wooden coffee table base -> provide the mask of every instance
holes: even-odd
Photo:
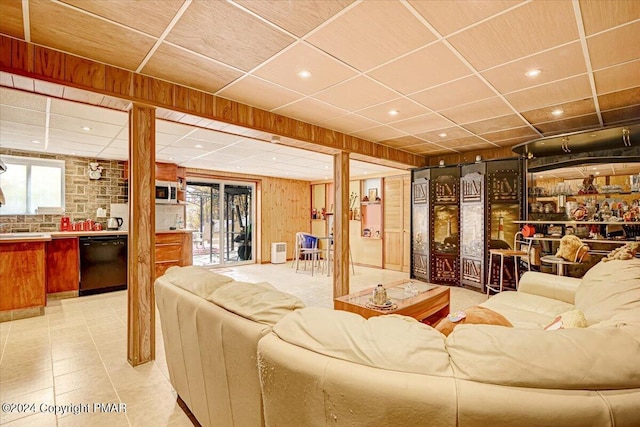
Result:
[[[373,288],[350,294],[334,299],[334,309],[354,312],[366,318],[387,314],[398,314],[412,317],[427,324],[431,325],[449,314],[450,300],[450,287],[443,286],[407,279],[398,282],[394,282],[384,286],[387,291],[390,300],[397,306],[393,309],[378,309],[367,304],[373,292]],[[404,297],[404,287],[409,282],[413,282],[421,290],[416,296]],[[427,287],[432,288],[423,292]]]

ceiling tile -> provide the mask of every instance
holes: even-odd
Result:
[[[43,0],[29,0],[31,39],[33,43],[43,45],[131,70],[136,69],[155,42],[153,38],[108,22],[103,20],[52,2]]]
[[[345,111],[332,106],[310,98],[308,98],[293,103],[285,107],[274,110],[275,113],[294,118],[309,123],[316,124],[330,119],[334,117],[344,115]]]
[[[488,143],[482,139],[476,136],[471,136],[463,138],[445,141],[439,144],[439,145],[459,151],[461,150],[470,150],[470,146],[476,146],[480,145],[487,146],[487,148],[494,147],[494,145]]]
[[[363,117],[357,114],[346,114],[344,115],[338,116],[320,123],[321,126],[331,129],[337,130],[346,133],[350,133],[365,129],[371,128],[380,125],[376,122]]]
[[[640,44],[631,40],[637,40],[640,29],[640,20],[638,22],[587,38],[587,43],[593,71],[609,66],[614,65],[628,61],[634,60],[640,57]]]
[[[539,109],[522,112],[522,116],[530,123],[534,124],[552,121],[556,121],[558,119],[566,119],[572,117],[596,113],[594,103],[592,98],[586,98],[588,99],[561,104],[557,104],[552,107],[547,107]],[[559,118],[550,113],[556,108],[563,110],[563,114]]]
[[[121,160],[128,160],[128,149],[124,149],[107,147],[98,153],[101,158]]]
[[[156,120],[156,132],[159,132],[174,135],[183,136],[188,134],[194,130],[194,127],[188,126],[182,124],[164,120]]]
[[[471,73],[468,67],[461,62],[443,43],[435,43],[387,64],[368,73],[369,75],[404,94],[408,94],[428,88]]]
[[[183,138],[178,140],[171,143],[170,147],[177,147],[181,148],[198,150],[201,154],[213,151],[220,150],[228,146],[223,143],[218,143],[209,141],[197,140],[189,138]]]
[[[412,118],[391,123],[390,126],[410,134],[418,134],[441,128],[450,126],[451,122],[438,114],[430,113],[429,114],[418,116]]]
[[[482,134],[480,136],[489,141],[493,142],[523,138],[529,139],[533,139],[539,137],[539,134],[529,127],[523,127],[505,130]]]
[[[406,98],[400,98],[358,111],[358,114],[379,122],[382,123],[389,123],[393,121],[397,121],[428,113],[430,111],[424,107]],[[395,116],[388,113],[393,109],[399,113]]]
[[[587,36],[640,18],[640,2],[633,0],[580,0],[580,9],[582,14],[585,30]]]
[[[183,0],[148,0],[140,1],[120,0],[98,1],[74,0],[60,0],[63,2],[124,25],[141,31],[154,36],[159,37],[175,15],[183,3]],[[145,20],[140,18],[145,16]]]
[[[512,109],[501,99],[497,97],[487,99],[475,102],[458,107],[442,111],[440,113],[454,122],[460,124],[473,122],[493,117],[506,115],[512,113]]]
[[[306,94],[312,94],[356,75],[355,71],[331,57],[304,43],[298,43],[261,67],[252,74],[292,90]],[[305,79],[298,76],[299,71],[308,70],[312,75]]]
[[[0,32],[4,34],[22,39],[24,39],[24,30],[22,8],[22,1],[3,1],[1,11],[0,28]]]
[[[599,121],[596,113],[588,115],[550,122],[537,124],[535,126],[539,131],[545,134],[552,132],[563,131],[561,132],[575,131],[588,128],[599,125]]]
[[[54,138],[50,138],[49,141],[48,151],[53,152],[57,152],[61,149],[73,151],[77,152],[90,153],[97,155],[104,147],[104,145],[93,144],[89,144],[84,142],[72,142],[64,140],[59,140]]]
[[[594,72],[594,76],[596,87],[597,94],[607,93],[638,86],[640,85],[640,60],[636,60],[619,65]]]
[[[90,121],[94,121],[121,126],[128,125],[128,114],[124,112],[98,107],[52,98],[50,110],[52,114],[63,115]]]
[[[550,106],[554,105],[587,98],[592,95],[591,88],[587,75],[582,75],[560,81],[554,82],[524,90],[505,95],[505,98],[519,111],[526,111],[546,106]]]
[[[425,141],[415,137],[411,136],[404,136],[396,138],[382,141],[380,141],[381,144],[395,148],[405,149],[405,147],[424,143]]]
[[[56,128],[51,127],[49,133],[49,137],[56,140],[89,144],[91,145],[106,146],[112,141],[112,137],[101,136],[95,134],[79,133],[72,130]],[[69,126],[69,123],[63,118],[59,119],[65,126]]]
[[[480,134],[521,127],[527,124],[526,122],[521,119],[517,114],[511,114],[500,117],[493,118],[472,123],[468,123],[464,125],[464,128],[476,134]]]
[[[452,36],[448,40],[476,69],[482,70],[565,43],[578,39],[578,33],[572,3],[567,1],[533,1]]]
[[[38,126],[45,126],[46,114],[43,112],[30,110],[26,110],[21,108],[16,108],[4,105],[0,105],[0,120],[4,122],[15,122],[23,124]]]
[[[357,77],[343,82],[314,95],[315,98],[344,109],[353,111],[362,109],[370,105],[377,104],[394,99],[398,96],[395,92],[364,76]]]
[[[224,65],[201,57],[165,43],[163,43],[154,53],[143,69],[142,73],[212,93],[217,91],[243,74]]]
[[[491,16],[517,4],[522,3],[521,1],[503,1],[495,0],[491,1],[483,0],[469,0],[463,1],[455,0],[451,1],[435,0],[431,1],[419,0],[409,0],[409,2],[441,35],[447,35]]]
[[[63,130],[87,136],[87,137],[96,136],[112,138],[116,137],[119,133],[122,127],[115,125],[82,119],[54,114],[51,114],[49,124],[51,130]],[[87,131],[82,130],[84,126],[89,126],[91,130]]]
[[[42,129],[40,133],[34,132],[32,135],[18,134],[5,131],[0,132],[0,148],[24,148],[28,147],[32,145],[35,146],[39,144],[35,144],[31,141],[35,140],[43,142],[44,138],[44,129]],[[1,124],[2,128],[4,129],[4,124]]]
[[[427,142],[415,145],[402,148],[405,149],[404,150],[415,154],[424,155],[431,155],[446,152],[451,153],[452,151],[446,149],[440,146],[430,143]]]
[[[369,129],[353,133],[356,136],[370,141],[377,142],[397,138],[404,135],[403,133],[397,130],[391,128],[387,126],[381,126]]]
[[[640,105],[635,105],[629,107],[613,110],[602,112],[603,119],[605,126],[616,122],[637,121],[640,116]]]
[[[366,1],[358,4],[310,36],[307,40],[324,51],[361,71],[365,71],[419,47],[431,41],[435,40],[435,36],[405,7],[401,3],[394,1]]]
[[[290,90],[247,74],[244,78],[239,79],[222,89],[217,95],[229,99],[248,105],[254,106],[268,111],[299,99],[304,96]]]
[[[575,42],[525,58],[483,72],[482,75],[498,90],[502,93],[506,93],[542,84],[587,72],[586,65],[580,42]],[[541,74],[535,77],[526,77],[525,72],[535,69],[543,70]]]
[[[242,136],[232,134],[228,134],[223,132],[217,132],[209,130],[201,129],[192,129],[193,131],[187,138],[192,140],[213,142],[214,143],[224,145],[235,144],[243,140]]]
[[[409,97],[435,111],[441,110],[495,96],[494,91],[489,88],[481,79],[474,75],[471,75],[464,78],[413,94]]]
[[[11,89],[0,87],[0,105],[6,105],[26,109],[40,111],[44,112],[46,109],[46,97],[40,95],[27,93]]]
[[[236,0],[236,2],[273,23],[300,37],[312,30],[353,2],[353,0],[335,0],[331,1],[321,0],[290,1],[286,2],[269,2],[262,0]]]
[[[636,104],[640,104],[640,86],[633,88],[598,96],[599,104],[601,111],[615,109]]]
[[[441,142],[453,139],[457,139],[470,136],[473,134],[460,127],[444,127],[431,132],[422,133],[418,135],[419,137],[435,143],[441,143]],[[441,136],[443,134],[447,135]]]
[[[39,139],[44,138],[45,134],[45,130],[44,126],[36,126],[23,124],[14,122],[10,122],[0,121],[0,129],[2,130],[2,134],[11,134],[27,136],[31,137],[31,139]],[[3,141],[0,139],[0,143]]]
[[[193,1],[166,38],[166,40],[222,62],[246,71],[252,69],[294,41],[293,38],[272,27],[255,17],[226,2],[216,1]],[[210,21],[203,26],[203,17],[208,17]],[[238,29],[251,29],[244,32]]]

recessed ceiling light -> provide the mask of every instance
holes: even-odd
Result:
[[[203,148],[203,145],[199,144],[197,144],[196,143],[195,148]]]
[[[524,74],[528,77],[535,77],[541,74],[542,70],[538,69],[533,69],[528,71]]]
[[[302,70],[298,72],[298,76],[304,79],[311,77],[311,72],[307,70]]]
[[[592,137],[592,138],[597,136],[597,134],[595,133],[591,134],[590,133],[590,137]]]
[[[438,135],[438,136],[442,138],[446,137],[447,135],[448,134],[443,132]]]
[[[329,169],[329,166],[324,166],[324,169]]]
[[[276,160],[277,158],[276,157],[272,157],[272,160]]]
[[[364,171],[364,174],[368,174],[368,172],[366,171]]]
[[[173,160],[173,157],[167,157],[168,160]]]
[[[91,130],[91,128],[87,126],[82,126],[81,129],[86,132],[92,131]]]
[[[330,179],[326,176],[323,178],[326,180]]]
[[[599,175],[600,173],[601,172],[597,171],[596,170],[595,175]]]
[[[388,114],[392,116],[395,116],[399,114],[399,111],[395,109],[393,109],[389,111]]]
[[[72,152],[71,155],[76,155],[76,153],[74,152]]]
[[[40,144],[41,142],[37,140],[32,140],[31,142],[35,144]]]
[[[556,109],[551,112],[552,115],[557,116],[561,115],[565,112],[561,109]]]

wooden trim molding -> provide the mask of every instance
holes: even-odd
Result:
[[[413,167],[421,167],[426,165],[425,157],[286,117],[197,90],[69,54],[40,46],[0,34],[0,71],[99,93],[138,103],[180,112],[274,134],[310,143],[320,147],[340,150],[366,157],[379,159]]]

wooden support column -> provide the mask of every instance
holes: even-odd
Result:
[[[155,300],[153,284],[155,256],[155,108],[134,103],[129,115],[129,194],[128,281],[128,332],[127,357],[130,364],[135,366],[155,359]]]
[[[335,193],[334,230],[334,271],[333,280],[334,298],[340,297],[349,293],[349,190],[349,152],[341,152],[334,155],[334,175]]]

